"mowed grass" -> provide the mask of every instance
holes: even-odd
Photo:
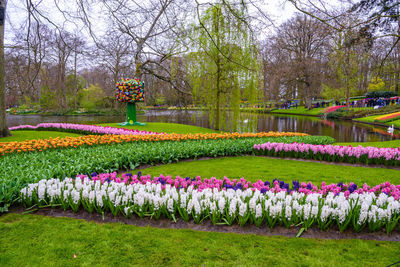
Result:
[[[296,108],[284,109],[275,109],[270,112],[273,113],[277,113],[294,114],[313,115],[317,115],[322,112],[322,110],[325,108],[314,108],[310,110],[306,109],[304,106],[300,106]]]
[[[174,133],[184,134],[197,133],[215,133],[220,131],[218,131],[202,127],[181,124],[171,123],[147,123],[147,121],[145,126],[121,126],[117,124],[119,123],[111,123],[99,124],[97,125],[104,126],[109,126],[119,128],[135,129],[137,130],[157,132]]]
[[[118,223],[98,223],[68,218],[55,218],[38,215],[25,215],[10,213],[0,217],[0,266],[126,266],[130,265],[143,266],[323,266],[386,266],[399,260],[400,242],[369,241],[361,240],[328,240],[297,238],[290,238],[278,236],[271,237],[249,234],[203,232],[184,229],[162,229],[147,227],[140,227]]]
[[[105,124],[98,124],[104,126],[108,126],[120,128],[134,129],[141,130],[157,132],[174,133],[184,134],[195,133],[218,133],[218,131],[206,128],[195,126],[179,124],[171,123],[147,123],[146,126],[120,126],[116,123],[109,123]],[[21,130],[16,131],[11,131],[12,136],[8,137],[0,138],[0,142],[22,141],[36,139],[44,139],[60,137],[74,137],[81,136],[81,134],[69,133],[70,132],[47,131]]]
[[[47,139],[51,137],[53,138],[60,137],[68,137],[66,136],[74,137],[81,136],[80,134],[52,131],[37,131],[29,130],[25,131],[23,130],[20,130],[16,131],[11,131],[12,136],[0,138],[0,142],[4,142],[21,141],[36,139]]]
[[[382,116],[382,114],[380,115],[368,116],[366,117],[354,119],[357,121],[361,121],[366,122],[375,123],[375,119],[378,117]],[[388,122],[380,122],[376,121],[376,123],[384,124],[390,126],[400,127],[400,119],[396,120]]]
[[[142,169],[142,174],[160,175],[160,174],[185,177],[191,177],[200,176],[203,178],[208,178],[212,177],[221,178],[225,176],[229,178],[239,178],[243,177],[250,181],[257,181],[258,179],[271,181],[275,178],[291,183],[291,181],[298,180],[301,182],[311,182],[319,185],[324,181],[328,183],[349,182],[353,182],[359,185],[366,183],[373,185],[388,181],[396,184],[400,184],[400,170],[379,168],[361,167],[345,166],[312,162],[308,162],[251,156],[245,156],[241,157],[232,157],[176,163]]]

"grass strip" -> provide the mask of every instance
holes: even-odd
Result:
[[[388,181],[395,184],[400,184],[400,170],[379,168],[361,167],[346,166],[313,162],[308,162],[293,160],[288,160],[251,156],[244,156],[240,157],[229,157],[196,161],[175,163],[141,169],[143,175],[149,174],[153,176],[157,176],[161,174],[174,176],[189,177],[201,176],[203,178],[209,178],[214,177],[221,179],[226,176],[232,179],[243,177],[248,180],[254,182],[260,179],[264,181],[271,181],[275,178],[279,179],[291,184],[293,180],[297,180],[301,182],[311,182],[316,185],[320,186],[322,182],[331,183],[336,183],[343,182],[348,183],[353,182],[361,186],[364,182],[373,185],[382,183]]]
[[[164,123],[150,122],[146,122],[146,126],[121,126],[117,124],[119,123],[110,123],[98,124],[96,125],[103,126],[107,126],[119,128],[134,129],[142,131],[162,132],[169,133],[177,133],[181,134],[198,133],[216,133],[221,132],[212,129],[196,126],[182,124],[172,123]]]
[[[246,234],[203,232],[183,229],[163,229],[148,227],[140,227],[118,223],[106,223],[102,224],[67,218],[55,218],[37,215],[9,213],[0,217],[0,266],[33,266],[37,265],[46,266],[118,266],[134,264],[143,266],[149,264],[153,265],[196,266],[200,265],[225,266],[298,266],[386,266],[399,260],[398,253],[400,249],[400,242],[375,241],[351,239],[347,240],[332,240],[292,238],[277,236],[270,237],[251,234]]]
[[[11,131],[12,136],[0,138],[0,142],[19,142],[28,140],[39,139],[57,138],[58,137],[62,138],[69,137],[78,137],[82,135],[80,134],[55,131],[39,131],[23,130],[20,130],[16,131]]]

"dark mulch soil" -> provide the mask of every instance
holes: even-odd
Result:
[[[105,213],[103,218],[102,214],[95,213],[91,214],[81,209],[76,213],[70,210],[66,211],[61,209],[47,208],[43,208],[33,212],[32,214],[56,217],[66,217],[91,221],[98,223],[121,223],[143,227],[147,226],[160,228],[183,229],[188,229],[201,231],[229,233],[252,234],[271,236],[275,236],[296,237],[302,227],[292,227],[289,229],[281,226],[277,226],[272,229],[266,226],[258,227],[254,225],[247,225],[242,227],[236,224],[231,226],[223,225],[213,225],[208,219],[197,225],[192,221],[186,222],[180,219],[176,222],[165,219],[156,220],[148,218],[140,218],[134,215],[129,219],[121,215],[115,217],[110,213]],[[301,238],[308,238],[331,239],[357,239],[366,240],[389,241],[400,242],[400,232],[395,230],[389,236],[383,231],[370,233],[367,228],[358,234],[350,230],[340,233],[336,226],[326,231],[321,231],[315,226],[302,233]],[[20,207],[14,208],[9,212],[22,213],[26,210]]]

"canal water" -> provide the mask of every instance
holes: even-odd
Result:
[[[337,120],[333,121],[314,117],[302,116],[292,116],[272,114],[241,113],[239,117],[236,121],[236,125],[228,124],[224,127],[229,131],[249,132],[272,131],[281,131],[302,132],[314,135],[324,135],[333,137],[339,142],[359,142],[382,141],[390,140],[400,138],[400,134],[397,131],[393,136],[387,132],[387,128],[380,127],[348,121]],[[88,124],[106,123],[121,122],[125,120],[125,116],[56,116],[34,115],[15,115],[7,114],[8,127],[27,124],[34,125],[45,122],[71,123]],[[210,128],[208,113],[201,111],[169,110],[147,110],[146,114],[138,115],[138,121],[145,122],[164,122],[186,124]]]

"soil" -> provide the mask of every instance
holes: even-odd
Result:
[[[242,227],[236,224],[231,226],[223,225],[213,225],[208,219],[197,225],[192,221],[186,222],[178,218],[176,222],[165,219],[156,220],[148,218],[140,218],[136,215],[128,219],[121,215],[115,217],[110,213],[105,213],[103,218],[102,214],[95,213],[91,214],[81,209],[76,213],[70,210],[65,211],[61,209],[48,208],[44,208],[33,212],[31,214],[55,217],[65,217],[77,219],[82,219],[86,221],[100,223],[120,223],[142,227],[150,227],[174,229],[189,229],[199,231],[247,234],[253,234],[267,236],[282,236],[294,238],[299,232],[302,227],[292,227],[288,229],[281,226],[276,226],[272,229],[266,226],[258,227],[254,225],[247,225]],[[367,228],[358,234],[350,230],[340,232],[335,226],[326,231],[322,231],[315,226],[302,233],[301,238],[307,238],[330,239],[336,240],[343,239],[355,239],[368,240],[385,241],[400,242],[400,231],[393,231],[389,236],[383,231],[374,232],[370,233]],[[20,213],[26,212],[22,207],[14,208],[9,212]]]

